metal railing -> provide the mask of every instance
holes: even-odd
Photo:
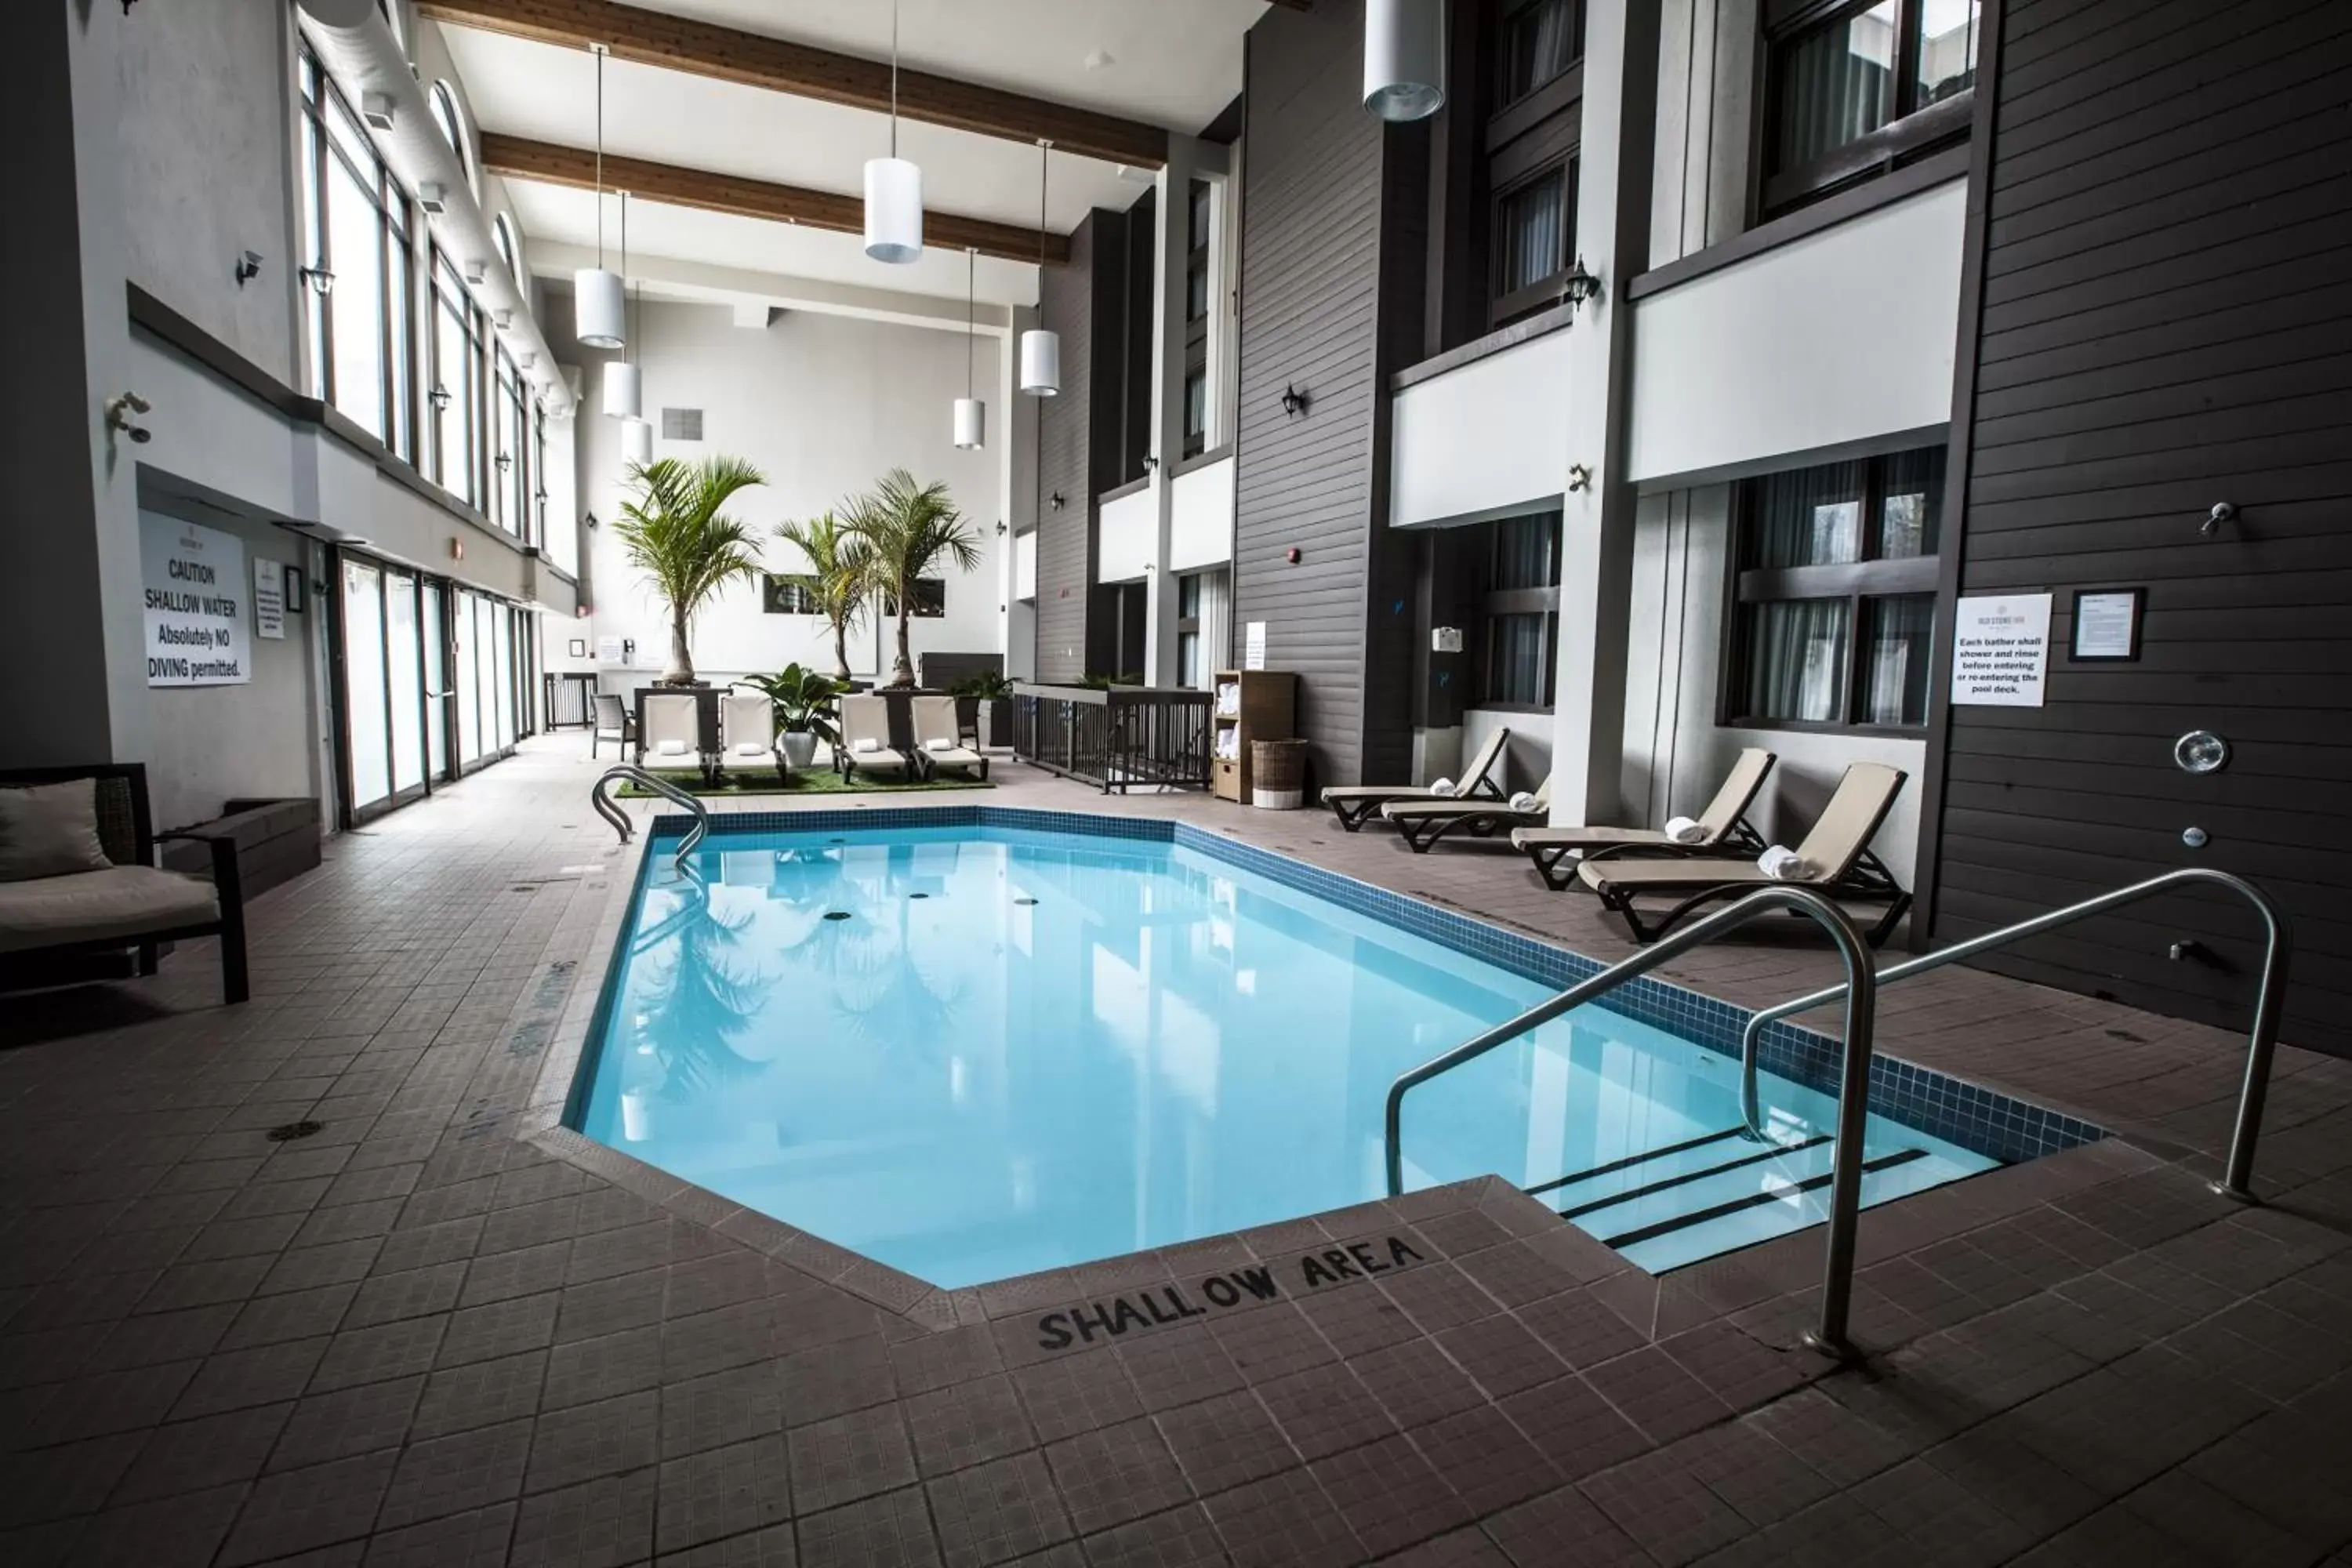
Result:
[[[591,788],[592,806],[614,828],[625,846],[634,834],[628,816],[606,796],[606,786],[615,781],[625,781],[655,794],[687,810],[695,819],[680,844],[673,860],[673,868],[683,872],[691,853],[709,830],[709,810],[697,797],[640,767],[620,763],[606,770]]]
[[[2291,940],[2283,916],[2268,895],[2239,877],[2212,868],[2192,868],[2176,870],[2007,926],[1875,973],[1874,984],[1884,986],[2185,885],[2210,884],[2234,892],[2252,905],[2263,921],[2266,937],[2265,956],[2250,1033],[2247,1063],[2225,1175],[2210,1185],[2216,1194],[2244,1202],[2256,1201],[2248,1184],[2280,1024]],[[1755,1013],[1744,1028],[1741,1055],[1741,1111],[1748,1134],[1764,1139],[1758,1089],[1759,1051],[1762,1032],[1771,1022],[1835,1000],[1848,990],[1845,985],[1834,985]]]
[[[1210,781],[1210,693],[1193,689],[1118,687],[1100,689],[1015,683],[1013,705],[1013,747],[1017,759],[1108,791],[1137,787],[1206,787]]]
[[[1799,886],[1766,889],[1674,933],[1454,1049],[1398,1077],[1387,1094],[1385,1119],[1387,1180],[1391,1196],[1402,1194],[1402,1109],[1406,1091],[1538,1027],[1681,953],[1777,910],[1803,914],[1823,928],[1838,950],[1848,974],[1845,1039],[1832,1176],[1823,1293],[1819,1325],[1804,1337],[1806,1344],[1841,1360],[1853,1357],[1846,1336],[1864,1157],[1876,981],[1863,939],[1849,917],[1822,895]]]

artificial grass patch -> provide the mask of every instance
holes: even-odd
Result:
[[[698,771],[651,770],[665,781],[698,796],[806,795],[875,793],[911,793],[982,789],[992,787],[984,781],[945,773],[929,782],[878,778],[865,775],[847,783],[833,768],[795,770],[787,780],[780,780],[772,767],[755,770],[730,770],[719,784],[705,784]],[[614,793],[624,798],[655,798],[655,793],[626,783]]]

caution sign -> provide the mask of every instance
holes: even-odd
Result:
[[[245,684],[251,679],[246,558],[243,542],[232,534],[159,515],[141,513],[147,684],[152,687]]]

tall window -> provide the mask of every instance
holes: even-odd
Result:
[[[1736,668],[1724,684],[1726,722],[1912,729],[1925,725],[1944,471],[1944,447],[1782,472],[1743,482],[1737,499]]]
[[[1486,708],[1549,709],[1553,700],[1559,597],[1560,512],[1552,510],[1477,525],[1486,535],[1479,552],[1484,590],[1475,645],[1477,659],[1476,705]]]
[[[528,428],[523,386],[518,368],[502,345],[495,350],[494,417],[491,479],[493,490],[491,516],[505,531],[530,539],[529,468],[525,448],[525,434]]]
[[[1182,456],[1191,457],[1203,453],[1209,443],[1209,335],[1214,289],[1213,286],[1213,187],[1208,181],[1195,180],[1190,183],[1187,207],[1188,256],[1186,287],[1185,380],[1183,385]]]
[[[512,281],[520,292],[522,284],[522,272],[520,265],[519,249],[510,220],[505,213],[496,216],[492,227],[494,246]]]
[[[454,267],[436,247],[432,257],[433,319],[428,402],[434,412],[431,477],[451,493],[478,507],[485,499],[479,475],[476,432],[486,407],[482,372],[482,319]]]
[[[1501,29],[1496,72],[1497,108],[1513,104],[1561,75],[1582,56],[1584,9],[1581,0],[1518,0],[1506,11]]]
[[[404,458],[414,453],[406,358],[409,348],[408,203],[339,90],[306,52],[299,66],[304,113],[301,151],[306,246],[302,295],[310,344],[311,391]]]
[[[1178,576],[1177,611],[1177,685],[1196,689],[1205,684],[1207,672],[1202,669],[1201,625],[1202,574],[1196,573]]]
[[[1554,306],[1573,260],[1584,16],[1584,0],[1508,0],[1494,25],[1486,84],[1486,113],[1483,130],[1486,326],[1491,329]]]
[[[1560,285],[1570,267],[1576,193],[1577,160],[1572,156],[1548,165],[1499,192],[1495,205],[1494,252],[1496,259],[1493,315],[1496,325],[1559,302]]]
[[[436,81],[428,95],[428,104],[436,124],[445,140],[457,154],[470,190],[478,195],[478,171],[472,147],[467,134],[453,90],[446,81]]]
[[[1782,211],[1895,165],[1967,132],[1968,111],[1958,100],[1973,86],[1980,0],[1845,0],[1843,4],[1803,5],[1769,37],[1768,167],[1762,202],[1767,212]]]

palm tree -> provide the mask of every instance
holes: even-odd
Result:
[[[915,679],[908,642],[913,585],[944,555],[964,573],[977,569],[981,560],[977,537],[965,524],[943,481],[919,486],[908,469],[895,468],[882,478],[874,492],[847,501],[850,528],[865,540],[869,554],[867,577],[871,588],[897,605],[897,650],[891,685],[912,686]]]
[[[673,640],[671,661],[660,683],[688,686],[695,681],[688,630],[692,617],[730,583],[757,574],[761,561],[746,525],[721,515],[721,509],[740,489],[765,484],[763,473],[744,459],[716,455],[690,464],[669,458],[629,468],[625,482],[635,493],[623,503],[614,529],[629,563],[646,575],[671,609]]]
[[[809,571],[787,577],[806,588],[832,629],[836,657],[835,680],[845,684],[852,679],[845,650],[846,631],[864,608],[870,588],[870,552],[864,535],[829,511],[809,521],[788,521],[776,526],[775,536],[797,547],[808,561]]]

